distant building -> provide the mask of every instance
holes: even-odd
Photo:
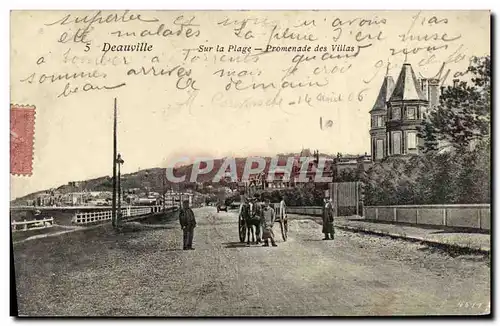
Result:
[[[434,107],[438,104],[440,93],[438,79],[418,79],[409,63],[404,63],[395,85],[391,76],[385,76],[377,98],[370,112],[371,118],[371,127],[370,131],[371,141],[371,157],[373,161],[379,161],[388,156],[419,154],[419,147],[423,144],[423,140],[418,135],[418,128],[426,117],[429,109]]]
[[[149,192],[148,196],[147,197],[152,199],[155,198],[159,198],[160,196],[161,195],[157,192]]]
[[[290,177],[291,173],[292,172],[288,171],[283,167],[277,167],[273,170],[268,172],[272,176],[272,180],[267,181],[267,184],[269,188],[284,188],[291,187],[292,185],[292,181]]]
[[[137,194],[141,192],[141,189],[139,188],[130,188],[126,190],[127,193],[132,194]]]
[[[167,191],[165,194],[165,201],[167,205],[179,205],[182,200],[189,200],[190,204],[192,204],[194,195],[192,193],[184,192]],[[159,200],[162,201],[161,197]]]
[[[154,198],[137,198],[131,203],[134,205],[159,205],[161,201],[160,199]]]
[[[50,195],[52,194],[45,193],[41,193],[36,196],[33,203],[36,206],[53,206],[55,202],[53,196]]]
[[[86,191],[86,194],[91,197],[94,198],[96,198],[100,196],[101,194],[101,192],[99,191]]]
[[[305,169],[305,171],[302,171],[303,166],[303,162],[299,161],[297,156],[294,162],[294,165],[292,175],[292,185],[303,185],[305,179],[309,182],[314,182],[317,177],[331,178],[332,176],[334,160],[330,158],[322,157],[321,158],[318,153],[314,156],[310,156],[309,159],[308,165]],[[318,165],[320,158],[325,164],[320,168]],[[302,151],[301,156],[307,157]],[[311,151],[307,151],[307,155]],[[320,169],[320,171],[317,170]]]
[[[358,170],[356,169],[367,171],[373,164],[373,160],[372,162],[371,156],[366,153],[363,155],[352,155],[338,156],[334,159],[333,174],[338,177],[342,172],[347,171]]]

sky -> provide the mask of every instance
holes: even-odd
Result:
[[[36,105],[33,171],[32,176],[11,176],[11,198],[74,181],[112,174],[112,146],[113,106],[116,97],[118,110],[118,145],[124,160],[123,173],[132,173],[140,169],[169,166],[174,158],[203,156],[212,157],[261,155],[272,156],[278,153],[299,151],[303,148],[317,149],[324,153],[365,153],[370,151],[370,111],[386,73],[397,79],[402,63],[409,62],[418,76],[434,77],[446,62],[442,75],[444,84],[452,83],[453,73],[466,70],[471,56],[482,56],[490,53],[489,11],[438,12],[397,11],[363,12],[336,11],[312,12],[104,12],[12,12],[11,19],[11,104]],[[113,45],[152,45],[152,51],[136,52],[102,52],[104,42]],[[257,54],[268,44],[279,46],[311,46],[312,52],[276,52]],[[210,52],[196,52],[200,45],[213,48]],[[250,46],[250,55],[241,51]],[[313,51],[323,46],[327,51]],[[411,52],[404,56],[404,48]]]

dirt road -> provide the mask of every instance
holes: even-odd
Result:
[[[214,207],[195,209],[198,225],[195,230],[194,251],[181,251],[181,231],[176,220],[160,225],[139,226],[129,232],[116,234],[108,227],[18,244],[14,248],[16,264],[18,299],[20,315],[61,315],[208,316],[317,316],[479,314],[489,313],[490,285],[490,268],[487,259],[476,256],[463,256],[453,257],[418,244],[337,230],[335,241],[322,241],[321,226],[310,220],[295,220],[290,222],[289,240],[283,244],[279,236],[278,247],[245,246],[238,242],[237,216],[235,211],[217,213]]]

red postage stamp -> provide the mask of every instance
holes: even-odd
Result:
[[[10,115],[10,168],[11,174],[18,175],[28,176],[32,174],[33,154],[35,118],[35,107],[31,106],[15,105],[11,104]]]

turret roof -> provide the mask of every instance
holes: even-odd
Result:
[[[406,63],[403,66],[399,76],[397,80],[395,88],[390,97],[390,101],[413,100],[426,100],[424,95],[421,90],[418,80],[410,64]]]
[[[392,77],[393,76],[386,76],[383,82],[376,100],[370,112],[377,111],[385,111],[386,109],[386,103],[389,99],[394,89],[394,81]]]

